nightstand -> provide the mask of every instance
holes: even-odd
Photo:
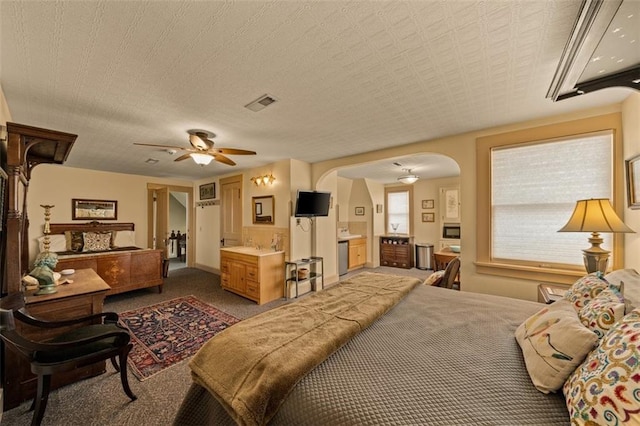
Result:
[[[554,302],[562,298],[567,290],[570,288],[570,285],[546,283],[540,283],[538,286],[538,302],[543,303],[549,304]]]

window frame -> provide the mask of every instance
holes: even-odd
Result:
[[[491,154],[493,149],[511,146],[515,147],[528,144],[560,140],[587,134],[608,131],[612,133],[613,142],[612,151],[612,205],[620,217],[624,217],[624,165],[622,149],[622,125],[621,112],[571,121],[476,138],[477,189],[476,271],[481,274],[487,274],[526,279],[571,283],[577,277],[587,274],[584,268],[559,265],[534,265],[530,262],[498,259],[494,259],[491,252],[492,244],[492,207]],[[614,234],[612,251],[614,262],[610,262],[609,267],[615,269],[621,268],[624,260],[624,234]],[[589,247],[586,235],[585,237],[585,248]]]
[[[409,203],[408,207],[409,211],[408,213],[409,215],[407,228],[407,233],[398,233],[401,235],[411,235],[413,224],[414,213],[413,212],[413,185],[409,186],[393,186],[384,188],[385,216],[385,235],[390,233],[393,231],[389,231],[389,216],[388,195],[389,193],[408,192],[408,199]]]

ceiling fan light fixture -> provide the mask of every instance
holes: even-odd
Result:
[[[207,165],[213,160],[213,157],[209,155],[205,154],[197,153],[191,153],[190,155],[193,160],[198,164],[202,166]]]
[[[398,181],[404,184],[412,184],[419,180],[419,176],[411,173],[411,169],[402,169],[406,171],[407,171],[407,175],[402,176],[398,178]]]

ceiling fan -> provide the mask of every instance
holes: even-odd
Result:
[[[255,155],[256,152],[247,150],[231,148],[214,148],[214,142],[210,139],[216,136],[213,134],[199,131],[189,132],[189,141],[192,147],[190,148],[152,144],[138,143],[133,143],[136,145],[158,147],[164,148],[168,150],[178,150],[187,151],[187,153],[182,155],[173,161],[180,161],[191,158],[198,164],[202,166],[207,165],[213,160],[232,166],[237,164],[225,155]]]

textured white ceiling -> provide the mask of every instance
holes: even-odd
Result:
[[[609,89],[553,104],[545,95],[582,0],[382,1],[298,1],[171,2],[139,1],[0,1],[1,29],[0,80],[15,122],[79,134],[66,165],[118,172],[194,179],[229,173],[235,169],[217,162],[201,168],[189,160],[177,163],[163,150],[132,145],[136,142],[188,146],[187,129],[204,129],[216,133],[216,146],[257,150],[256,157],[233,156],[239,170],[289,158],[313,162],[620,101],[630,93],[624,89]],[[243,106],[267,92],[279,101],[256,114]],[[144,163],[150,157],[160,160],[155,166]]]

